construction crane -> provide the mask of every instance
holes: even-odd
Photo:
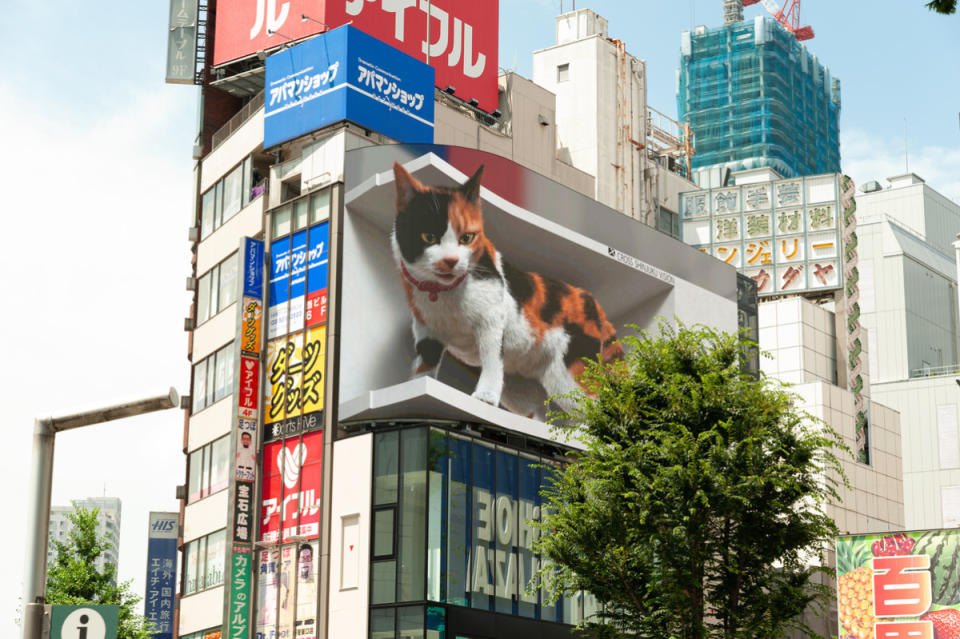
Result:
[[[797,41],[802,41],[811,39],[815,36],[812,27],[808,26],[800,27],[800,19],[799,15],[800,7],[800,0],[785,0],[785,5],[781,8],[775,0],[742,0],[742,5],[746,7],[754,4],[761,3],[775,19],[795,37]]]

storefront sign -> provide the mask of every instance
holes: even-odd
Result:
[[[310,432],[301,437],[269,444],[264,447],[263,491],[260,523],[261,541],[274,543],[295,536],[315,539],[319,534],[322,468],[322,432]]]
[[[178,527],[178,513],[150,512],[149,517],[148,548],[146,586],[144,600],[144,615],[148,621],[152,622],[156,629],[153,635],[156,639],[173,639],[173,609],[176,580],[177,541]]]

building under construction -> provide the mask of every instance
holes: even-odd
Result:
[[[696,155],[692,157],[693,173],[702,175],[704,169],[718,168],[733,171],[770,167],[786,178],[840,171],[839,137],[840,89],[838,81],[798,39],[812,38],[812,28],[792,26],[782,9],[772,17],[760,16],[744,22],[739,1],[724,4],[725,25],[711,29],[701,26],[682,34],[680,67],[677,90],[679,120],[689,123],[696,140]],[[796,2],[788,4],[796,22]]]

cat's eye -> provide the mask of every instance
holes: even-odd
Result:
[[[476,235],[475,233],[464,233],[459,239],[459,243],[462,245],[466,245],[471,243],[474,239]]]
[[[436,244],[438,240],[435,234],[425,232],[421,234],[421,238],[425,243],[429,245]]]

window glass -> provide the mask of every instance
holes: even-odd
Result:
[[[423,428],[401,430],[401,490],[399,508],[399,527],[397,597],[398,601],[414,601],[424,599],[424,581],[426,516],[426,476],[427,430]]]
[[[418,606],[416,607],[402,607],[397,610],[397,627],[399,636],[405,639],[423,639],[424,635],[424,611],[423,607]]]
[[[533,523],[540,520],[539,474],[538,459],[521,454],[519,460],[518,497],[518,512],[517,545],[519,549],[518,574],[519,599],[518,614],[531,618],[536,618],[537,593],[535,589],[535,577],[539,562],[533,548],[540,532]]]
[[[196,588],[198,591],[206,588],[205,579],[207,537],[203,537],[194,542],[197,546],[196,550],[197,556]]]
[[[373,562],[372,573],[371,604],[391,603],[395,601],[396,575],[396,560]]]
[[[246,206],[252,198],[252,157],[247,155],[242,164],[242,178],[243,184],[242,188],[243,198],[241,206]]]
[[[219,290],[217,312],[221,311],[236,300],[238,292],[237,276],[238,272],[238,254],[236,253],[220,264],[219,283]]]
[[[223,210],[222,206],[223,196],[223,180],[217,182],[214,188],[215,195],[214,196],[215,199],[214,204],[215,209],[214,226],[215,229],[219,228],[223,222]]]
[[[188,502],[193,502],[201,497],[201,475],[203,466],[202,462],[203,448],[189,453],[188,464]]]
[[[326,189],[312,195],[310,199],[310,225],[327,219],[329,218],[330,197],[331,189]]]
[[[225,543],[225,531],[221,530],[208,536],[207,541],[207,557],[205,569],[205,587],[209,588],[223,583],[224,573]]]
[[[220,265],[216,265],[210,272],[210,300],[209,305],[210,311],[209,313],[211,317],[216,314],[219,303],[219,295]]]
[[[214,230],[215,212],[215,198],[216,192],[215,188],[211,188],[202,196],[201,215],[201,239],[206,238]]]
[[[291,207],[288,205],[274,211],[272,218],[273,226],[273,231],[272,238],[275,239],[288,235],[291,231]]]
[[[370,639],[394,639],[395,635],[395,609],[390,608],[378,609],[371,610],[370,625]]]
[[[197,552],[199,541],[194,541],[186,544],[184,561],[185,567],[184,594],[189,594],[197,590],[198,558],[198,552]]]
[[[210,273],[201,276],[198,284],[197,297],[197,326],[208,320],[210,316]]]
[[[469,605],[468,595],[470,591],[469,571],[471,551],[470,524],[471,442],[452,436],[449,442],[449,455],[447,460],[449,468],[449,488],[447,562],[446,602],[461,605]]]
[[[490,447],[477,442],[473,446],[473,474],[472,513],[473,541],[472,546],[474,566],[471,577],[470,589],[472,593],[471,600],[473,608],[492,609],[490,595],[494,595],[495,524],[494,505],[495,499],[494,450]]]
[[[428,459],[432,461],[428,479],[428,515],[427,538],[427,599],[433,601],[444,601],[443,558],[446,551],[442,536],[446,514],[447,441],[447,434],[443,431],[432,429],[429,432],[429,449]]]
[[[394,535],[394,511],[391,507],[390,509],[379,510],[374,512],[374,544],[373,551],[374,557],[388,557],[393,555],[394,551],[393,547]]]
[[[445,609],[441,607],[427,606],[427,630],[426,635],[427,639],[444,639],[445,627]]]
[[[193,381],[192,412],[196,413],[201,410],[206,406],[207,374],[207,365],[206,361],[202,361],[193,367],[194,374]]]
[[[202,469],[200,483],[200,498],[205,497],[210,494],[209,488],[210,484],[211,466],[211,450],[209,444],[201,449],[202,463]]]
[[[216,361],[215,378],[215,390],[214,401],[218,401],[229,393],[226,387],[227,377],[227,373],[229,354],[228,349],[220,349],[215,356]]]
[[[227,363],[225,369],[226,373],[224,385],[226,394],[231,394],[233,391],[234,376],[235,368],[234,364],[232,344],[231,344],[221,349],[220,353],[223,353]]]
[[[495,569],[494,574],[496,601],[496,611],[508,614],[516,614],[514,607],[517,596],[517,558],[514,549],[517,543],[517,457],[499,449],[496,454],[496,499],[494,503],[496,550]]]
[[[224,186],[223,203],[223,222],[227,221],[239,211],[241,207],[242,193],[242,165],[236,168],[224,178],[223,182]]]
[[[206,390],[206,396],[205,405],[208,406],[214,402],[215,386],[215,382],[216,378],[215,373],[215,356],[212,355],[206,358],[206,375],[207,379]]]
[[[551,594],[545,586],[541,584],[540,598],[541,600],[541,619],[553,621],[560,621],[560,601],[550,601]],[[544,460],[544,466],[541,470],[541,474],[540,493],[552,484],[552,478],[555,471],[551,468],[547,466],[546,460]],[[549,568],[550,564],[545,558],[540,558],[544,568]]]
[[[229,436],[225,436],[215,441],[210,445],[211,449],[211,471],[210,484],[208,493],[212,493],[217,492],[227,487],[228,479],[229,451]]]
[[[398,431],[381,433],[377,433],[374,455],[374,505],[393,503],[397,501],[398,436]]]
[[[306,228],[308,224],[309,202],[309,198],[304,198],[294,202],[293,218],[294,216],[294,230],[300,230]]]

